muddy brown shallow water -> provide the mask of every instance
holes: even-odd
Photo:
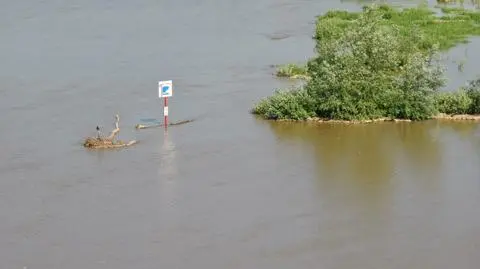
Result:
[[[253,103],[277,87],[286,87],[293,82],[273,78],[271,65],[302,61],[313,54],[311,36],[314,16],[331,8],[359,8],[357,4],[338,1],[305,1],[282,0],[201,2],[172,0],[156,1],[87,1],[62,2],[12,1],[3,3],[0,13],[0,124],[0,268],[128,269],[133,268],[399,268],[478,268],[480,247],[480,130],[475,122],[384,123],[369,125],[312,125],[260,121],[248,113]],[[111,130],[111,115],[121,114],[119,139],[141,141],[136,147],[109,151],[88,151],[81,146],[83,137],[94,135],[96,125]],[[156,128],[137,130],[133,127],[145,118],[161,118],[162,105],[157,96],[157,80],[173,79],[175,91],[169,103],[172,122],[195,118],[194,122],[168,129]],[[465,73],[458,73],[456,64],[451,64],[449,88],[460,85],[475,74],[480,53],[467,47],[478,45],[475,38],[472,44],[459,47],[452,52],[450,61],[466,57]]]

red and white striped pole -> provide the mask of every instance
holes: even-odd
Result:
[[[171,80],[167,80],[169,81],[159,81],[159,97],[164,99],[164,127],[167,128],[168,124],[168,98],[169,97],[173,96],[173,84]]]
[[[164,125],[166,129],[168,125],[168,97],[164,97]]]

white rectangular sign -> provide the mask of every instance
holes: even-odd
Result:
[[[164,116],[168,116],[168,107],[164,107]]]
[[[167,80],[169,81],[159,81],[159,96],[160,98],[167,97],[171,97],[173,94],[173,84],[172,80]]]

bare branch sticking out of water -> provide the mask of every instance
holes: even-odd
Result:
[[[108,137],[100,137],[102,136],[94,137],[90,137],[86,138],[83,145],[88,148],[101,149],[117,148],[130,146],[137,143],[137,141],[136,140],[132,140],[128,142],[125,142],[120,140],[116,140],[116,137],[120,131],[119,124],[119,116],[115,114],[115,129],[113,129]]]
[[[165,125],[163,124],[146,125],[138,124],[134,127],[137,129],[144,129],[158,127],[162,127]],[[194,119],[189,119],[191,120],[185,120],[177,122],[167,124],[169,125],[167,126],[175,126],[184,124],[189,123],[194,121]]]

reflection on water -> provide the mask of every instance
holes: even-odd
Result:
[[[441,148],[435,138],[436,123],[432,121],[424,123],[386,123],[366,125],[306,124],[279,123],[275,122],[269,123],[276,135],[282,139],[298,139],[307,143],[313,147],[315,160],[321,177],[336,180],[355,178],[355,184],[376,183],[386,182],[397,174],[396,163],[405,163],[414,172],[436,171],[441,162]]]
[[[160,150],[159,157],[160,164],[158,170],[158,186],[160,203],[158,204],[160,213],[162,217],[162,227],[159,234],[163,237],[168,237],[168,232],[170,227],[178,226],[178,211],[176,206],[178,197],[178,178],[176,177],[178,170],[176,158],[176,148],[174,143],[170,137],[166,128],[163,134],[163,142]]]
[[[447,264],[462,264],[467,268],[473,268],[468,262],[475,260],[474,250],[468,237],[473,235],[477,224],[480,220],[471,205],[479,205],[480,184],[478,180],[478,167],[479,155],[473,152],[480,152],[480,136],[477,122],[443,122],[433,121],[409,123],[386,123],[359,125],[321,124],[306,124],[264,121],[281,143],[295,142],[304,154],[309,153],[317,172],[315,183],[317,202],[320,206],[318,240],[313,240],[308,248],[322,250],[314,255],[325,255],[322,260],[328,259],[328,254],[337,255],[335,265],[339,268],[372,268],[373,264],[388,268],[449,268]],[[442,255],[452,253],[452,249],[458,249],[450,260]],[[381,259],[374,262],[365,257],[373,256]],[[398,257],[402,255],[406,258],[393,260],[385,257]],[[462,198],[454,198],[462,192]]]
[[[463,139],[468,139],[474,141],[478,139],[471,139],[474,138],[479,138],[479,126],[478,124],[467,121],[458,121],[460,122],[455,122],[443,123],[443,127],[444,126],[451,129],[456,133]]]
[[[343,187],[352,190],[349,195],[358,195],[362,198],[372,198],[376,195],[382,196],[394,186],[405,179],[414,180],[415,184],[424,184],[424,188],[433,188],[440,183],[439,177],[446,176],[445,172],[456,171],[451,165],[465,165],[462,160],[466,158],[468,162],[474,162],[475,158],[471,154],[479,157],[480,147],[480,129],[478,124],[474,122],[446,122],[432,121],[405,123],[355,124],[351,125],[274,122],[266,122],[281,141],[297,141],[310,149],[312,158],[317,172],[317,183],[320,190]],[[454,159],[457,153],[452,154],[452,150],[459,152],[462,147],[467,147],[472,153],[462,151],[461,159]],[[474,173],[471,167],[469,171],[461,171],[465,173]],[[450,177],[446,180],[454,180]]]
[[[160,196],[162,200],[162,204],[167,208],[163,208],[167,211],[171,210],[174,206],[175,200],[175,190],[177,182],[176,183],[175,178],[177,171],[176,156],[176,151],[175,146],[173,142],[170,138],[166,129],[164,131],[164,137],[160,155],[160,165],[158,175],[159,173],[160,189],[161,191]]]
[[[299,140],[311,147],[313,160],[317,171],[317,179],[316,183],[320,198],[324,203],[356,208],[353,212],[359,212],[358,219],[370,223],[377,217],[384,218],[393,210],[388,206],[393,204],[396,180],[407,177],[421,179],[423,183],[433,187],[440,171],[441,161],[441,146],[436,138],[437,123],[433,122],[421,123],[387,123],[360,125],[314,124],[298,124],[269,122],[270,126],[276,135],[282,140],[291,139]],[[352,214],[352,210],[347,210],[348,214]]]

